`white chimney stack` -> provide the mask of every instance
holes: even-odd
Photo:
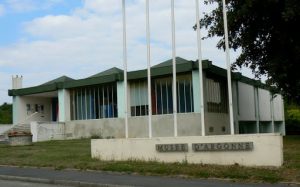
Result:
[[[16,76],[12,76],[12,89],[18,89],[22,88],[22,84],[23,76],[20,76],[20,78],[17,74]]]

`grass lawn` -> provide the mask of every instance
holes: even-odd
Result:
[[[300,182],[300,136],[288,136],[284,138],[284,166],[280,168],[258,168],[242,167],[237,165],[229,166],[204,165],[198,164],[174,163],[170,164],[153,162],[131,161],[102,161],[91,159],[90,150],[90,140],[86,139],[61,141],[52,141],[36,143],[34,145],[30,146],[11,147],[7,145],[0,144],[0,165],[28,166],[43,167],[52,167],[56,169],[73,168],[85,170],[85,169],[109,171],[114,171],[130,173],[138,173],[146,175],[164,175],[181,176],[201,178],[228,178],[236,180],[252,181],[259,182],[277,182],[281,181],[294,182]]]

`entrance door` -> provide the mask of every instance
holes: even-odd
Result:
[[[52,98],[52,121],[58,121],[58,113],[59,111],[58,98]]]

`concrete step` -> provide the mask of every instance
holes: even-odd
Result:
[[[0,144],[8,144],[8,141],[7,136],[3,135],[0,135]]]
[[[10,132],[31,132],[30,125],[31,124],[15,124],[17,125],[13,125],[12,128],[11,128],[6,131],[2,133],[2,135],[6,135]]]

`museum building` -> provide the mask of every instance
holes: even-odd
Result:
[[[127,93],[128,98],[125,99],[124,71],[115,67],[86,78],[77,80],[64,76],[34,87],[22,88],[22,77],[13,77],[13,89],[9,90],[9,95],[13,97],[13,124],[29,125],[34,122],[38,124],[33,131],[44,136],[35,140],[62,139],[69,139],[96,136],[104,138],[125,138],[125,132],[124,120],[126,115],[125,104],[126,99],[128,103],[128,138],[139,138],[148,137],[149,132],[148,123],[148,110],[147,69],[128,72],[127,77],[128,82]],[[227,83],[227,73],[225,69],[213,65],[211,61],[206,60],[202,61],[204,110],[204,122],[205,129],[201,129],[200,88],[198,62],[176,57],[177,86],[177,126],[173,126],[173,96],[172,73],[172,59],[166,61],[151,67],[152,137],[174,137],[174,128],[177,128],[178,136],[201,136],[201,131],[205,130],[205,135],[221,135],[230,134],[229,109]],[[234,125],[234,134],[275,133],[285,134],[284,109],[282,95],[271,93],[269,87],[259,81],[248,78],[237,72],[232,72],[232,90]]]

